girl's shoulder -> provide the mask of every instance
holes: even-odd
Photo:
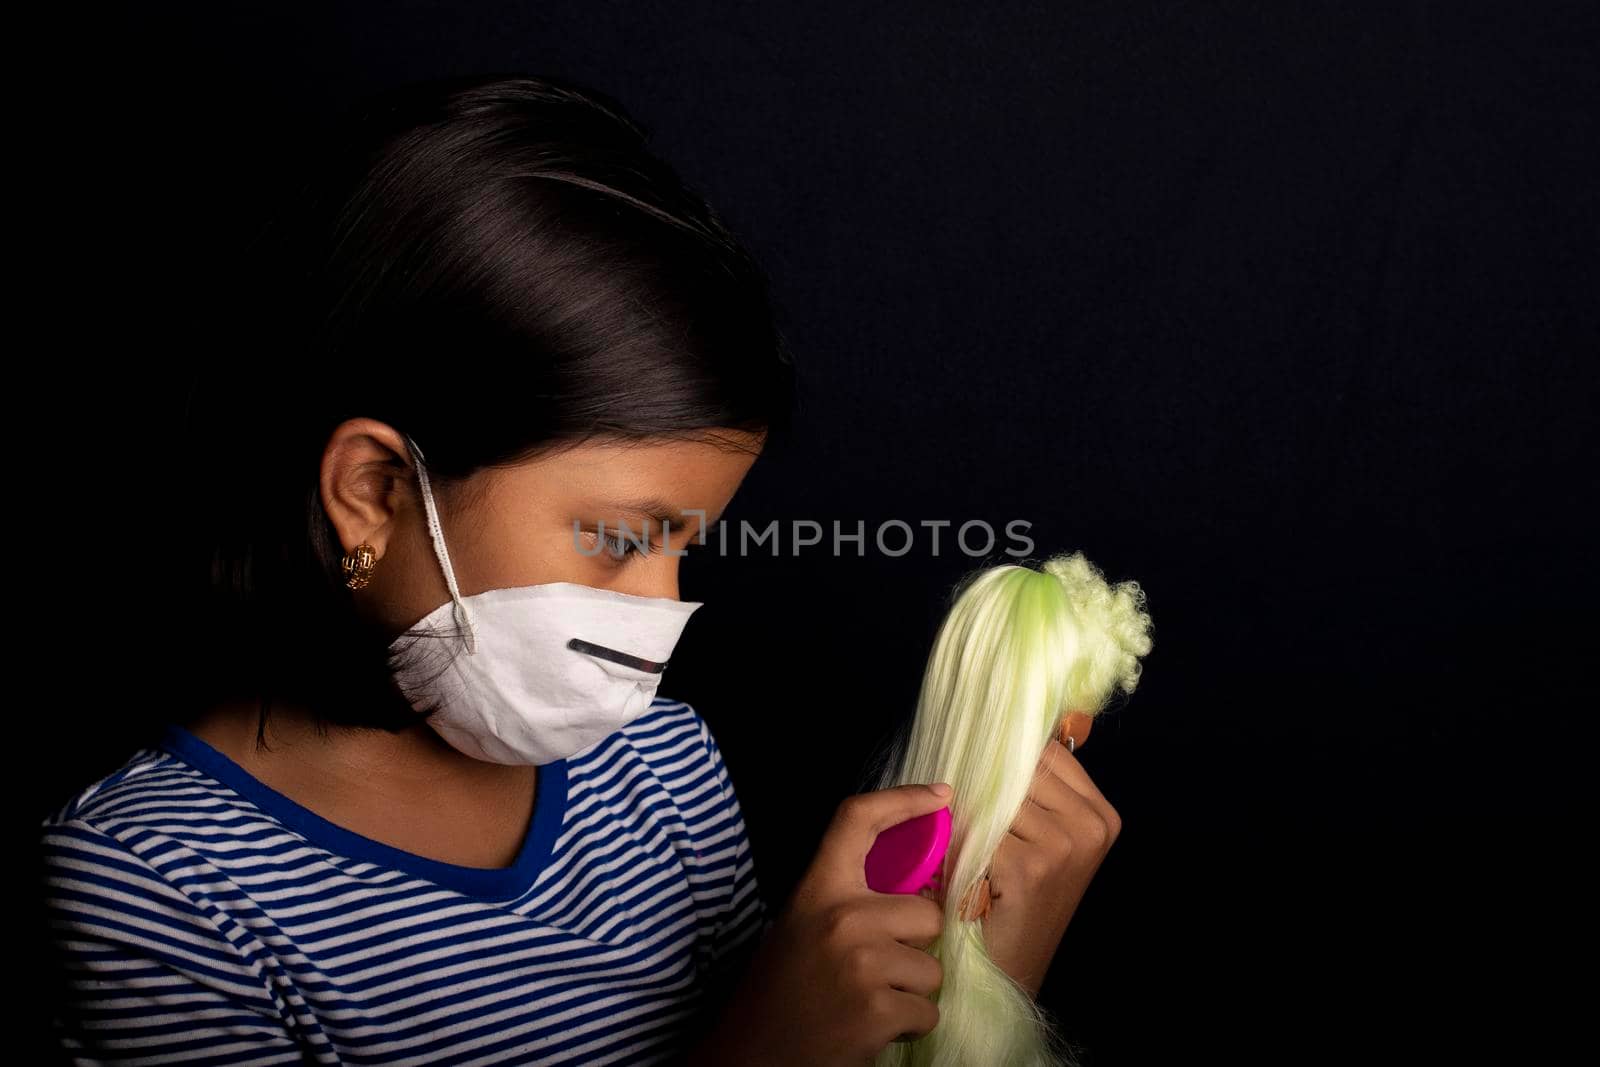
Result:
[[[45,831],[68,824],[106,820],[151,819],[159,817],[160,800],[181,790],[193,791],[194,771],[175,755],[153,744],[140,747],[119,767],[81,789],[42,819],[40,826]]]
[[[695,708],[686,702],[657,696],[652,701],[648,708],[624,727],[621,733],[635,749],[649,750],[653,743],[658,743],[667,738],[691,736],[702,742],[710,738],[709,728]]]
[[[657,696],[644,713],[624,727],[611,741],[622,741],[659,772],[668,772],[681,779],[687,773],[695,782],[710,776],[726,786],[728,778],[721,752],[710,726],[694,707],[686,702]],[[581,765],[588,759],[605,755],[609,746],[602,743],[572,758],[571,762]]]
[[[217,833],[205,828],[207,822],[220,816],[248,822],[262,817],[243,799],[156,741],[138,748],[121,766],[81,789],[41,820],[39,844],[44,876],[51,885],[62,879],[108,886],[136,886],[140,894],[176,899],[177,894],[161,883],[173,880],[159,857],[174,858]]]

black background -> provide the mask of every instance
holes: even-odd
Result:
[[[1568,907],[1594,835],[1578,809],[1590,756],[1580,742],[1594,590],[1592,527],[1597,280],[1595,9],[1592,4],[1096,2],[1058,4],[479,4],[183,5],[92,16],[60,33],[95,50],[28,85],[44,196],[17,209],[50,229],[31,281],[50,303],[36,385],[19,385],[10,402],[41,481],[13,521],[36,644],[15,665],[30,816],[119,764],[185,653],[185,624],[163,602],[164,502],[184,491],[184,458],[169,445],[190,363],[228,360],[227,336],[194,338],[184,325],[229,276],[229,257],[272,203],[275,163],[300,133],[352,97],[413,78],[488,70],[559,74],[612,93],[653,131],[653,146],[710,199],[768,269],[804,386],[795,441],[758,462],[727,518],[784,524],[783,555],[690,557],[683,595],[701,600],[662,692],[696,705],[715,731],[742,800],[765,897],[777,905],[795,884],[828,817],[911,706],[949,585],[979,561],[921,532],[906,556],[879,553],[870,534],[884,521],[1027,521],[1037,554],[1081,549],[1113,579],[1136,578],[1148,591],[1155,641],[1138,694],[1099,723],[1081,758],[1126,826],[1076,916],[1043,994],[1093,1067],[1197,1059],[1245,1062],[1539,1060],[1578,1007],[1590,952]],[[868,529],[864,555],[790,549],[795,519]],[[372,368],[374,374],[462,374],[450,362]]]

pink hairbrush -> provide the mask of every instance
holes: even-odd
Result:
[[[865,861],[865,873],[868,886],[875,891],[887,893],[916,894],[927,888],[939,889],[938,872],[949,844],[951,831],[951,815],[948,806],[895,825],[879,834]]]
[[[879,892],[914,894],[930,889],[936,894],[944,891],[938,874],[950,840],[951,816],[947,807],[893,826],[879,835],[866,859],[866,877],[869,888]],[[1058,727],[1054,738],[1071,752],[1088,738],[1093,718],[1086,712],[1074,711],[1068,713]],[[980,920],[989,913],[993,899],[989,879],[986,874],[960,901],[960,916],[970,921]]]

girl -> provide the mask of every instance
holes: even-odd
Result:
[[[794,383],[760,271],[710,209],[645,149],[643,131],[609,98],[557,80],[514,77],[429,82],[381,97],[327,142],[298,198],[250,253],[252,269],[218,319],[229,327],[191,396],[185,488],[194,567],[180,587],[184,683],[151,742],[44,822],[45,901],[57,968],[55,1039],[74,1058],[157,1063],[862,1063],[892,1040],[936,1026],[938,904],[866,890],[861,862],[879,830],[946,804],[949,790],[915,784],[846,799],[789,904],[772,920],[759,894],[737,799],[712,734],[694,709],[655,691],[694,604],[678,600],[677,560],[725,507],[770,436],[784,429]],[[1086,878],[1030,860],[1048,912],[995,909],[1017,974],[1041,972]]]

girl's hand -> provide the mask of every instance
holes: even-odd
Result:
[[[938,1022],[938,1009],[929,997],[942,983],[942,967],[924,950],[942,932],[943,909],[933,901],[914,895],[877,893],[865,881],[865,859],[881,830],[947,805],[948,794],[915,784],[851,796],[841,803],[808,870],[753,957],[748,973],[709,1040],[690,1055],[690,1064],[863,1065],[899,1036],[927,1034]]]
[[[992,860],[988,888],[989,914],[983,919],[985,942],[995,964],[1035,996],[1061,939],[1085,891],[1121,830],[1121,818],[1094,784],[1071,750],[1053,738],[1038,763],[1029,796]],[[1087,736],[1087,717],[1075,714],[1063,726],[1063,737],[1071,726],[1076,748]]]

